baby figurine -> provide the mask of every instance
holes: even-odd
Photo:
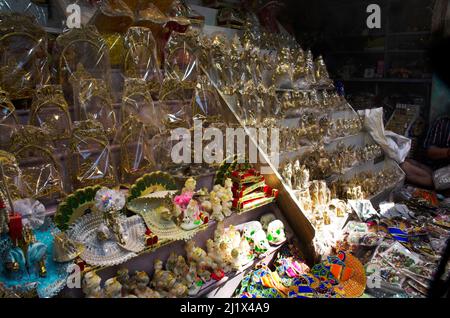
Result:
[[[169,271],[173,272],[175,268],[177,263],[178,257],[177,253],[173,252],[171,252],[167,261],[166,262],[165,268],[168,272]]]
[[[182,255],[178,255],[176,263],[174,268],[172,272],[174,273],[177,279],[177,281],[182,282],[184,278],[187,274],[189,271],[189,267],[185,259]]]
[[[213,190],[210,194],[210,199],[212,210],[211,218],[214,220],[219,221],[219,222],[224,220],[224,216],[222,213],[222,206],[220,198],[217,195]]]
[[[241,240],[241,241],[238,248],[234,248],[231,253],[232,259],[232,268],[237,271],[241,271],[242,270],[242,266],[246,265],[251,259],[251,247],[247,239],[243,236],[242,235]]]
[[[117,278],[114,277],[107,280],[104,285],[104,289],[105,297],[108,298],[122,298],[122,286],[117,279]]]
[[[103,296],[103,292],[100,285],[101,281],[101,278],[93,271],[86,273],[83,278],[82,285],[82,289],[87,299],[88,298],[102,298]]]
[[[225,186],[223,189],[223,194],[221,198],[222,202],[222,213],[227,217],[229,217],[232,213],[232,209],[233,195],[232,188],[233,184],[231,179],[227,178],[225,181]]]
[[[134,293],[137,297],[142,298],[161,298],[161,295],[156,291],[148,287],[148,285],[150,281],[150,279],[147,273],[142,271],[137,271],[135,274],[136,288],[134,289]]]
[[[195,296],[199,291],[203,285],[203,283],[202,279],[198,276],[197,271],[197,265],[194,261],[189,264],[189,268],[188,272],[184,278],[184,285],[186,285],[188,289],[188,295],[191,296]]]
[[[214,233],[213,239],[216,243],[220,241],[223,237],[225,233],[225,229],[223,221],[219,221],[221,222],[218,222],[215,230]]]
[[[157,259],[154,264],[154,274],[152,280],[152,286],[159,291],[165,291],[167,292],[171,290],[175,284],[176,283],[176,279],[173,273],[169,271],[163,270],[163,263],[161,260]]]
[[[186,247],[187,258],[189,262],[195,262],[197,265],[197,272],[200,277],[206,281],[210,280],[211,273],[217,268],[217,264],[212,260],[202,248],[196,247],[194,241],[191,240],[186,243]]]
[[[130,278],[129,272],[127,268],[122,268],[117,271],[117,275],[116,277],[118,281],[122,286],[122,294],[125,298],[126,297],[131,294],[135,287],[136,287],[135,284],[134,280]]]
[[[209,257],[217,264],[219,268],[223,270],[225,273],[230,271],[231,269],[230,264],[228,261],[230,257],[227,254],[227,249],[225,245],[226,244],[222,244],[216,245],[213,240],[209,239],[208,239],[206,243],[207,245],[207,252]]]

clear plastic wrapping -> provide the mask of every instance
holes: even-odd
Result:
[[[72,100],[73,96],[73,89],[79,90],[78,85],[82,79],[95,79],[102,80],[109,90],[111,79],[110,69],[109,48],[107,43],[98,32],[94,26],[87,26],[82,28],[74,28],[66,31],[59,36],[56,41],[56,53],[55,67],[58,71],[58,81],[62,86],[67,100]]]
[[[19,13],[24,15],[33,16],[41,26],[47,25],[49,12],[48,11],[48,7],[44,6],[40,6],[36,4],[29,0],[2,0],[0,3],[0,12],[12,12]]]
[[[130,115],[121,127],[116,143],[120,145],[120,179],[123,184],[131,184],[138,178],[145,174],[155,170],[156,161],[151,150],[151,140],[152,136],[150,135],[146,125],[139,121],[137,117]]]
[[[164,63],[165,77],[163,83],[162,89],[159,96],[161,100],[169,100],[178,99],[187,100],[191,98],[192,92],[195,86],[199,72],[199,56],[198,32],[191,29],[190,31],[183,33],[172,32],[165,49]]]
[[[9,93],[9,96],[12,100],[32,97],[32,93],[36,86],[47,84],[49,81],[49,74],[47,46],[48,46],[46,32],[38,25],[33,17],[23,15],[15,13],[0,13],[0,87]]]
[[[122,97],[121,113],[122,123],[128,120],[130,116],[134,116],[141,122],[146,125],[147,132],[154,134],[161,132],[164,128],[164,114],[162,109],[152,98],[151,92],[152,88],[152,84],[140,78],[125,78],[124,89]]]
[[[0,162],[2,166],[2,170],[0,170],[0,190],[7,199],[8,193],[13,200],[21,198],[22,194],[22,181],[21,172],[18,165],[16,158],[13,154],[2,150],[0,150]]]
[[[13,129],[18,123],[18,119],[15,112],[15,108],[9,98],[8,93],[0,89],[0,149],[8,149],[11,140],[11,136]]]
[[[162,76],[159,62],[157,58],[157,45],[150,29],[142,27],[130,27],[125,35],[125,45],[124,72],[126,77],[139,78],[151,83],[151,88],[152,92],[158,92],[162,81]]]
[[[84,120],[93,119],[101,123],[106,134],[110,138],[114,137],[117,121],[110,92],[104,80],[98,79],[83,79],[79,81],[78,89],[73,92],[77,92],[75,96],[75,112],[79,120]]]
[[[69,112],[69,108],[65,99],[60,85],[46,85],[36,90],[33,98],[29,122],[32,125],[46,128],[54,140],[66,139],[70,138],[71,132],[71,120]]]
[[[41,200],[57,198],[64,193],[62,167],[59,159],[55,154],[55,150],[50,133],[45,129],[32,126],[17,126],[13,133],[11,146],[10,150],[16,157],[20,167],[22,175],[23,187],[23,197],[35,198]]]
[[[109,141],[101,123],[93,119],[74,123],[73,132],[73,136],[71,142],[71,152],[72,164],[71,175],[74,188],[80,188],[95,185],[114,186],[116,183],[116,176],[112,161]]]

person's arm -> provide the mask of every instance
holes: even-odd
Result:
[[[430,159],[435,160],[450,159],[450,148],[442,148],[434,146],[430,146],[427,151],[427,155]]]

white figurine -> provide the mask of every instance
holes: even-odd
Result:
[[[289,188],[292,188],[292,177],[293,173],[292,169],[292,165],[289,161],[285,166],[283,170],[283,171],[282,175],[286,183]]]
[[[142,271],[139,271],[135,273],[134,278],[136,282],[136,288],[134,289],[134,293],[137,297],[142,298],[160,298],[161,296],[158,292],[148,287],[148,285],[150,281],[148,274]]]
[[[116,277],[108,279],[105,283],[104,288],[105,297],[108,298],[122,298],[122,286]]]
[[[184,211],[183,214],[183,220],[180,226],[182,229],[187,230],[191,230],[198,227],[203,224],[200,217],[200,209],[197,201],[193,199],[191,200],[190,200],[188,205]]]
[[[219,222],[224,220],[224,216],[222,213],[222,207],[220,198],[218,197],[214,191],[213,190],[210,194],[210,200],[212,208],[212,211],[211,218],[216,221],[220,221]]]
[[[232,268],[237,271],[241,271],[243,266],[247,264],[248,262],[252,260],[251,248],[249,243],[247,239],[243,236],[242,235],[241,241],[238,248],[233,249],[231,253],[232,259]]]
[[[270,247],[269,243],[267,239],[266,233],[261,229],[261,230],[256,231],[256,233],[254,235],[254,250],[259,254],[265,254],[268,250]]]
[[[102,298],[103,294],[102,289],[100,285],[101,282],[101,278],[93,271],[86,273],[83,278],[82,285],[82,289],[87,299],[88,298]]]
[[[270,243],[274,245],[278,245],[282,243],[286,240],[286,237],[284,229],[284,225],[282,221],[278,220],[274,220],[268,225],[267,232],[267,238],[269,242]]]

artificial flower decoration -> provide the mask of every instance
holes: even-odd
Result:
[[[41,227],[44,223],[46,214],[46,210],[44,205],[40,202],[34,199],[28,198],[24,199],[13,201],[13,207],[15,212],[19,213],[22,217],[23,225],[29,225],[33,229],[37,229]]]
[[[103,187],[97,191],[95,198],[95,206],[98,211],[103,212],[117,211],[122,209],[125,204],[125,195],[121,191],[117,190],[110,189],[105,187]]]

